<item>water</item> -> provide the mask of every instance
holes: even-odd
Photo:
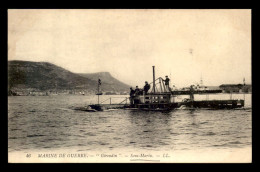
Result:
[[[246,94],[246,109],[234,110],[175,110],[171,112],[151,112],[124,110],[118,110],[106,112],[97,112],[93,113],[73,110],[73,107],[79,106],[83,106],[90,103],[96,103],[97,99],[95,96],[69,95],[45,96],[28,96],[8,97],[8,149],[9,153],[16,152],[42,151],[75,150],[76,152],[89,151],[104,151],[104,152],[116,150],[135,151],[170,151],[211,150],[215,151],[222,150],[251,148],[252,117],[251,116],[251,94]],[[243,99],[243,94],[237,94],[232,97]],[[111,96],[101,96],[101,101]],[[222,95],[222,99],[229,98],[229,95]],[[206,95],[198,95],[197,98],[202,98]],[[216,98],[212,95],[208,99]],[[119,98],[117,101],[124,100]]]

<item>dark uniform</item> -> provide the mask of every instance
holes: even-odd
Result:
[[[139,86],[136,86],[135,93],[135,95],[138,95],[140,91],[141,90],[137,87]]]
[[[190,87],[190,100],[193,101],[194,99],[194,89],[192,85]]]
[[[144,85],[144,90],[145,94],[147,94],[148,90],[149,92],[150,86],[146,81],[145,87]]]
[[[171,91],[169,85],[170,78],[169,80],[168,76],[167,75],[165,80],[163,80],[165,83],[166,89],[169,91]]]
[[[169,83],[170,79],[168,77],[163,81],[165,81],[165,85],[168,85],[169,87]]]
[[[191,106],[193,109],[194,96],[194,89],[192,84],[190,87],[190,96]]]
[[[139,96],[140,90],[137,85],[136,87],[135,92],[134,96],[135,95],[134,99],[134,103],[135,105],[139,103],[138,94]],[[137,97],[136,98],[136,96],[137,96]]]
[[[130,99],[129,97],[130,101],[130,105],[132,106],[134,101],[134,96],[135,92],[131,87],[130,89]]]

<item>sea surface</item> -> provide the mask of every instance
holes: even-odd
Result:
[[[115,150],[137,151],[141,150],[146,151],[177,151],[200,150],[211,150],[215,151],[222,150],[246,148],[251,148],[252,142],[251,134],[252,130],[251,94],[232,94],[219,94],[207,96],[205,95],[195,95],[195,99],[246,99],[245,108],[241,109],[225,110],[205,110],[201,109],[191,110],[179,109],[168,112],[155,112],[124,110],[117,110],[102,112],[88,112],[72,110],[75,108],[97,103],[97,96],[69,95],[37,96],[12,96],[8,97],[8,153],[19,151],[19,152],[42,151],[53,151],[67,149],[79,152],[84,151],[103,151],[107,152]],[[121,96],[117,95],[112,99],[113,103],[121,102],[126,95]],[[107,99],[112,96],[102,95],[100,98],[100,102]],[[175,99],[181,101],[184,97],[179,96]]]

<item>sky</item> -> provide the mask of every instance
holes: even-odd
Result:
[[[133,10],[114,10],[110,9],[102,10],[87,9],[83,10],[49,10],[8,9],[8,60],[42,61],[49,62],[76,73],[110,72],[112,76],[131,86],[143,86],[145,81],[152,82],[152,66],[155,66],[155,78],[169,76],[171,80],[171,85],[182,87],[199,83],[202,77],[204,85],[215,86],[222,84],[232,84],[243,83],[243,77],[247,83],[251,85],[251,10],[244,9],[236,10],[190,10],[170,9],[151,10],[145,9]]]

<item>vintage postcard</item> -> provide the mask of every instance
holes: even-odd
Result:
[[[252,126],[251,45],[251,9],[245,9],[54,9],[8,9],[8,163],[213,163],[252,163]]]

